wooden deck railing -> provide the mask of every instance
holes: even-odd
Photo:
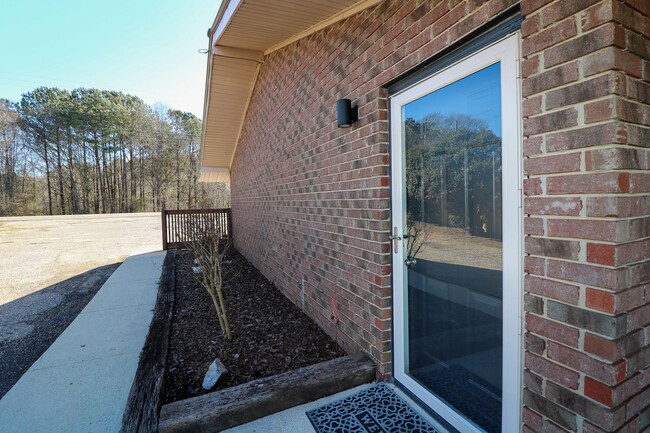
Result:
[[[183,248],[185,242],[190,241],[191,227],[211,227],[219,231],[222,237],[230,237],[232,233],[231,209],[197,209],[195,210],[164,210],[161,212],[162,220],[162,236],[163,250]]]

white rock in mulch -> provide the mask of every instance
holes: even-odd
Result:
[[[202,386],[204,389],[209,390],[213,388],[221,376],[228,371],[222,362],[218,358],[213,361],[209,367],[207,372],[204,378]]]
[[[194,266],[192,267],[193,273],[198,274],[200,274],[202,271],[200,266]]]

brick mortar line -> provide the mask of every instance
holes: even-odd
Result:
[[[594,98],[580,102],[567,105],[560,106],[550,109],[543,108],[542,112],[523,118],[524,120],[529,119],[535,119],[545,115],[551,114],[572,108],[580,109],[585,107],[585,105],[592,103],[604,101],[609,99],[614,100],[618,99],[643,107],[647,107],[648,105],[639,100],[631,99],[629,97],[613,93],[610,94]],[[648,126],[643,123],[637,123],[625,120],[621,120],[618,116],[611,119],[608,119],[595,122],[585,123],[584,117],[580,118],[580,113],[578,113],[578,126],[590,126],[613,121],[618,121],[633,125]],[[588,80],[576,82],[571,82],[568,86],[586,83]],[[546,95],[550,91],[546,90],[544,91],[530,96]],[[551,89],[553,90],[562,89],[559,87]]]
[[[632,267],[641,264],[649,263],[645,260],[624,265],[615,266],[589,262],[579,262],[575,260],[557,257],[545,256],[534,255],[529,253],[525,253],[527,257],[543,259],[546,261],[549,260],[560,261],[565,263],[576,264],[581,264],[594,267],[610,270],[628,270]],[[541,275],[529,273],[525,274],[539,277],[546,278],[546,269],[545,271],[545,275]],[[598,286],[600,289],[605,290],[614,291],[614,290]],[[560,280],[574,285],[576,284],[568,280]],[[640,285],[647,284],[649,281],[647,282],[637,284]],[[616,293],[620,292],[625,290],[617,290]],[[594,287],[594,285],[586,285],[589,287]],[[547,278],[553,278],[552,276]]]
[[[372,275],[382,277],[388,276],[386,275],[378,274],[373,271],[367,270],[369,269],[364,269],[354,265],[350,265],[352,268],[367,272]],[[281,269],[281,272],[287,276],[290,280],[292,279],[291,274],[286,271],[287,267],[278,266],[277,269]],[[337,269],[343,272],[355,276],[350,271],[335,265],[330,265],[332,268]],[[388,266],[386,265],[377,265],[377,263],[361,259],[365,262],[370,263],[375,266]],[[274,263],[277,263],[277,260],[273,260]],[[328,273],[332,273],[331,271],[327,271]],[[314,271],[309,270],[310,273]],[[310,266],[309,262],[307,266]],[[304,265],[298,267],[304,267]],[[350,254],[342,253],[348,255]],[[362,277],[357,277],[362,279]]]
[[[522,98],[522,101],[541,95],[545,95],[550,92],[557,90],[563,89],[583,83],[609,75],[621,75],[625,77],[640,81],[644,79],[631,76],[624,71],[616,70],[606,70],[587,76],[588,77],[581,76],[576,80],[558,85],[558,86],[532,93]],[[544,69],[521,80],[522,81],[537,77],[545,72],[557,69],[557,65],[548,69]],[[591,102],[592,100],[571,104],[564,106],[563,107],[568,107],[581,104],[585,102]],[[612,93],[598,98],[602,99],[608,97],[619,95]],[[576,62],[576,58],[568,62],[562,64],[563,66],[572,62]],[[548,112],[553,112],[562,107],[559,107],[555,109],[548,110]],[[537,114],[533,116],[523,117],[526,118],[534,117],[540,114]],[[609,48],[612,46],[603,48],[604,49]],[[599,50],[593,53],[595,53],[602,50]]]

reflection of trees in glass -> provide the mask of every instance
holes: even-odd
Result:
[[[501,139],[492,132],[484,120],[461,114],[445,116],[440,113],[433,113],[418,121],[410,117],[405,120],[406,174],[407,212],[416,220],[450,227],[465,228],[470,234],[494,238],[501,238]]]

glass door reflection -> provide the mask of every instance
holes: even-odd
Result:
[[[501,432],[502,362],[502,241],[500,64],[496,63],[403,106],[402,111],[402,131],[405,150],[405,172],[407,255],[407,312],[406,373],[459,413],[487,432]]]

